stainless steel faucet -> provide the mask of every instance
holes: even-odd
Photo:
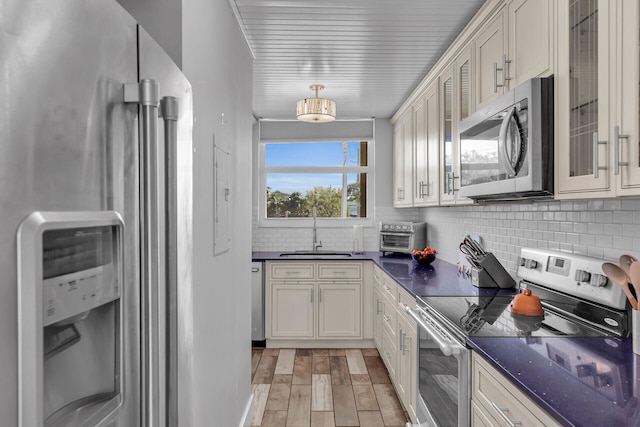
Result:
[[[320,240],[318,244],[317,233],[316,212],[316,207],[312,207],[313,223],[313,251],[317,253],[318,249],[322,247],[322,241]]]

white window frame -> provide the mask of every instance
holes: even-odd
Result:
[[[266,218],[266,144],[282,143],[345,142],[355,142],[366,141],[368,153],[367,166],[361,167],[337,166],[333,167],[312,167],[312,173],[367,173],[367,195],[366,200],[367,218],[353,218],[349,217],[337,218],[317,218],[317,225],[327,227],[340,227],[349,228],[355,225],[374,226],[375,222],[374,213],[374,205],[375,187],[374,170],[375,146],[374,139],[370,137],[360,138],[351,138],[335,138],[325,139],[321,138],[309,139],[296,139],[260,140],[258,146],[258,166],[259,170],[258,189],[258,227],[283,227],[302,228],[314,226],[312,218]],[[286,172],[310,173],[310,167],[290,167],[269,167],[269,173]]]

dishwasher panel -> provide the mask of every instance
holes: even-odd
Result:
[[[252,280],[251,297],[252,301],[251,320],[252,329],[251,336],[253,346],[264,346],[265,338],[265,326],[264,293],[264,262],[252,262]]]

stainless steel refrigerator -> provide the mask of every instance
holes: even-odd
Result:
[[[177,66],[129,14],[113,0],[66,0],[60,3],[38,0],[0,0],[0,339],[0,424],[10,426],[178,426],[180,402],[189,401],[191,324],[189,318],[191,304],[192,108],[191,86]]]

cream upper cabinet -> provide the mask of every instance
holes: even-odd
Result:
[[[412,206],[413,200],[412,196],[413,188],[412,190],[413,172],[412,168],[413,160],[413,120],[412,109],[408,109],[398,122],[394,128],[393,145],[393,207],[403,207]]]
[[[478,106],[482,106],[504,93],[503,88],[508,78],[505,72],[507,58],[506,57],[505,24],[506,16],[504,9],[480,30],[475,40],[476,78],[476,95]]]
[[[439,205],[439,150],[440,138],[438,114],[438,83],[432,83],[413,106],[414,136],[414,191],[413,206],[419,207]]]
[[[531,78],[551,75],[553,68],[553,13],[552,0],[510,0],[487,24],[482,26],[475,39],[476,83],[477,106],[482,107],[492,100],[514,88],[521,83]]]
[[[617,61],[619,65],[616,70],[615,77],[617,83],[616,90],[619,95],[616,101],[616,119],[614,123],[613,148],[614,173],[616,184],[616,194],[620,196],[636,196],[640,194],[640,94],[638,90],[640,83],[640,55],[639,51],[640,39],[640,3],[636,0],[624,0],[615,3],[616,9],[615,16],[617,24],[612,28],[615,32]]]
[[[508,25],[507,42],[508,60],[506,74],[509,79],[505,88],[506,91],[514,88],[525,81],[535,77],[544,77],[553,74],[554,35],[554,13],[552,0],[510,0],[507,5],[507,17]]]
[[[460,180],[460,166],[459,143],[458,124],[460,120],[460,95],[461,89],[460,80],[458,76],[459,69],[459,60],[455,60],[453,64],[444,71],[439,77],[440,100],[439,105],[440,127],[440,205],[467,204],[473,201],[470,199],[459,196]],[[465,63],[467,59],[465,55],[462,59]]]
[[[626,0],[618,2],[580,0],[572,2],[557,2],[558,27],[557,31],[558,47],[557,68],[555,88],[556,112],[556,197],[561,199],[630,196],[640,195],[639,129],[640,125],[638,88],[640,64],[638,50],[639,41],[639,6],[637,0]]]

